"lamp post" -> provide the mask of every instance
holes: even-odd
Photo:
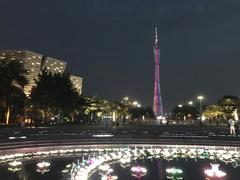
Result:
[[[137,107],[138,103],[139,102],[135,101],[131,104],[136,107]]]
[[[200,115],[202,112],[202,100],[205,98],[201,95],[196,98],[199,100],[200,106]]]
[[[188,104],[189,105],[193,105],[193,101],[189,101]]]

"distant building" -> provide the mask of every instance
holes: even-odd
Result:
[[[82,84],[83,78],[77,76],[71,75],[70,78],[74,86],[79,94],[80,96],[82,93]]]
[[[61,73],[65,72],[67,64],[67,63],[61,60],[49,57],[27,50],[2,50],[4,51],[0,51],[0,59],[15,60],[20,61],[18,62],[23,63],[28,72],[27,79],[29,83],[24,88],[24,92],[28,97],[31,93],[32,87],[36,85],[35,81],[38,77],[39,74],[44,68],[52,73]],[[82,78],[80,77],[75,76],[71,76],[71,80],[72,80],[74,85],[80,94],[82,93]]]
[[[50,57],[44,57],[42,61],[42,65],[41,69],[46,69],[50,72],[55,73],[63,73],[66,69],[67,63],[61,60]]]

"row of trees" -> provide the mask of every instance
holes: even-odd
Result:
[[[154,118],[154,114],[151,108],[147,108],[137,107],[129,103],[120,102],[116,101],[110,101],[104,98],[93,96],[95,97],[89,97],[85,98],[86,102],[86,105],[83,111],[90,123],[100,123],[105,119],[110,119],[116,124],[123,124],[123,125],[127,123],[129,124],[133,124],[135,119],[139,124],[141,122],[139,121],[144,119],[144,118],[148,119],[152,119]]]
[[[203,116],[211,122],[215,121],[220,122],[220,121],[225,122],[230,118],[234,119],[238,119],[238,112],[240,112],[240,98],[235,96],[229,95],[225,95],[227,96],[223,96],[216,104],[206,105],[203,109],[202,115],[198,110],[198,108],[193,105],[189,105],[177,106],[173,109],[173,118],[177,120],[195,120],[199,117]]]
[[[186,104],[188,105],[176,106],[175,107],[172,112],[173,113],[173,117],[172,118],[176,120],[194,120],[198,118],[199,114],[199,112],[195,106],[191,105],[190,105]]]
[[[116,102],[110,101],[104,98],[96,97],[85,97],[80,96],[71,81],[68,73],[58,74],[54,74],[45,70],[42,71],[36,81],[36,85],[32,90],[30,96],[26,97],[23,91],[24,88],[28,83],[26,76],[27,72],[23,65],[15,61],[4,61],[0,61],[0,116],[2,123],[8,124],[11,123],[15,123],[23,121],[30,123],[61,123],[72,122],[99,123],[107,118],[111,118],[114,122],[119,123],[120,121],[124,122],[130,119],[151,118],[154,116],[151,108],[139,108],[120,102]]]
[[[231,118],[237,120],[238,120],[238,112],[240,112],[240,98],[235,96],[230,95],[226,95],[215,104],[210,105],[206,106],[205,111],[204,109],[203,115],[211,121],[214,120],[222,120],[226,122],[227,122],[227,120]]]

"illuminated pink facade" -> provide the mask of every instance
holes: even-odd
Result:
[[[155,116],[159,116],[163,114],[163,110],[161,94],[160,83],[160,51],[158,40],[157,28],[155,28],[155,41],[154,50],[155,68],[155,74],[154,91],[154,98],[153,109]]]

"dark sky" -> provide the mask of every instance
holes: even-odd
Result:
[[[136,99],[146,106],[152,105],[154,72],[153,48],[154,38],[154,26],[158,27],[159,31],[161,51],[161,80],[162,96],[165,110],[170,110],[174,105],[195,98],[200,93],[206,96],[206,101],[210,103],[215,101],[225,94],[239,95],[240,89],[239,77],[240,59],[240,0],[235,0],[0,0],[0,49],[27,49],[53,57],[62,59],[68,62],[69,69],[72,73],[82,76],[84,80],[84,95],[98,94],[114,100],[118,100],[127,95]]]

